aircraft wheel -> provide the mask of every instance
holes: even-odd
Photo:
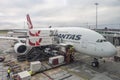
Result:
[[[94,58],[94,60],[91,64],[92,67],[99,67],[99,64],[98,59]]]
[[[96,62],[92,62],[91,65],[92,67],[96,67],[97,66]]]

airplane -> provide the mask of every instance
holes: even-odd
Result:
[[[43,29],[46,29],[53,30],[57,31],[57,35],[55,36],[58,36],[59,39],[62,39],[62,43],[69,44],[67,45],[72,45],[75,49],[77,52],[82,53],[86,55],[92,56],[95,57],[110,57],[116,55],[117,51],[113,44],[112,44],[108,41],[100,34],[92,30],[86,28],[76,27],[58,27],[54,28],[52,27],[50,28],[45,28]],[[25,43],[23,43],[18,39],[20,38],[15,39],[20,41],[14,45],[15,52],[19,54],[25,54],[25,53],[28,49],[29,45],[28,47]],[[29,31],[28,33],[30,34],[30,30],[38,30],[35,34],[37,33],[39,35],[40,32],[38,32],[42,29],[44,28],[41,28],[37,29],[36,29],[33,27],[29,14],[26,15],[27,21],[28,27],[29,27],[28,31]],[[2,38],[1,36],[0,38]]]
[[[117,51],[113,44],[112,44],[105,39],[102,35],[92,30],[86,28],[76,27],[58,27],[54,28],[52,27],[48,27],[50,28],[46,28],[48,29],[57,31],[54,33],[56,33],[55,35],[60,39],[63,41],[61,42],[69,45],[72,45],[74,47],[77,52],[82,53],[86,55],[88,55],[94,57],[94,62],[93,60],[92,66],[96,65],[98,63],[99,65],[98,59],[96,58],[101,57],[109,57],[113,56],[117,54]],[[29,35],[34,36],[39,36],[40,34],[40,32],[41,28],[37,29],[34,28],[32,24],[31,20],[29,16],[29,14],[27,14],[27,21],[29,29],[29,33],[28,31]],[[31,33],[30,31],[32,30],[36,30],[36,32],[35,33]],[[42,41],[40,40],[39,40],[36,42],[40,41],[39,43]]]
[[[105,57],[109,57],[115,55],[117,51],[113,44],[112,44],[105,39],[102,35],[92,30],[86,28],[76,27],[60,27],[54,28],[50,27],[52,28],[47,28],[51,30],[56,30],[57,32],[57,36],[62,39],[63,43],[65,43],[73,46],[78,52],[93,56]],[[29,29],[34,29],[32,24],[31,20],[29,16],[29,14],[27,14],[27,21]],[[34,30],[38,30],[38,32],[37,32],[38,34],[40,29],[41,31],[41,28],[36,29]]]

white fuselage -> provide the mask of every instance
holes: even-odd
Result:
[[[89,29],[77,27],[67,27],[55,28],[51,28],[51,27],[48,29],[55,30],[57,31],[57,35],[61,40],[62,38],[63,43],[70,44],[68,45],[73,45],[76,50],[77,51],[81,53],[82,53],[93,56],[103,57],[107,57],[115,55],[117,52],[116,48],[110,43],[111,42],[106,41],[104,37],[98,33]],[[26,15],[28,26],[29,29],[34,29],[30,18],[29,14]],[[37,34],[40,34],[40,31],[38,31]]]
[[[115,55],[117,52],[116,48],[109,42],[107,41],[106,40],[102,35],[92,30],[84,28],[76,27],[66,27],[61,28],[53,28],[58,31],[56,32],[58,33],[57,36],[62,39],[62,42],[70,45],[73,45],[76,50],[77,51],[81,53],[86,54],[92,56],[105,57],[109,57]]]

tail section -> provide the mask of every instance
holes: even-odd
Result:
[[[29,14],[26,15],[28,27],[29,28],[27,33],[28,37],[26,41],[26,45],[28,46],[35,47],[46,45],[51,45],[53,41],[52,42],[53,38],[53,37],[50,36],[51,30],[49,29],[33,29],[33,27]]]
[[[33,27],[29,14],[27,14],[26,17],[27,18],[27,22],[29,29],[33,29]]]
[[[37,30],[33,30],[33,27],[29,14],[26,15],[28,27],[29,28],[28,31],[28,35],[32,37],[38,37],[40,34],[40,30],[35,31]]]

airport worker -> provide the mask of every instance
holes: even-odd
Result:
[[[74,52],[74,47],[72,47],[74,46],[70,47],[70,51],[71,53]]]
[[[72,45],[70,48],[70,62],[73,62],[74,60],[74,47]]]
[[[8,73],[7,77],[10,78],[10,74],[11,72],[10,68],[8,68],[7,73]]]
[[[29,74],[32,75],[32,71],[30,69]]]

